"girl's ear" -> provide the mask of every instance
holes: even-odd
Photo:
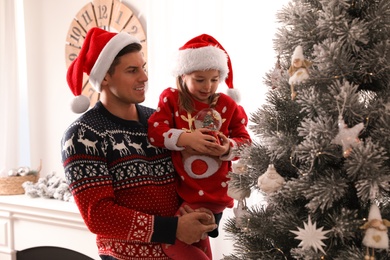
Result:
[[[182,75],[180,76],[182,84],[185,85],[185,81],[186,75]]]

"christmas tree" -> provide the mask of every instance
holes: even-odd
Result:
[[[250,115],[250,129],[256,136],[252,145],[242,150],[242,156],[230,174],[229,194],[238,201],[234,216],[223,227],[234,242],[234,252],[224,259],[390,259],[388,248],[388,230],[390,215],[390,0],[293,0],[277,12],[278,29],[274,41],[274,47],[277,58],[276,64],[264,77],[264,82],[269,88],[264,105]],[[264,202],[247,207],[245,200],[254,189],[264,194]]]

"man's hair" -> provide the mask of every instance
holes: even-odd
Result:
[[[131,43],[123,48],[116,56],[110,67],[107,72],[111,75],[115,72],[115,68],[119,63],[119,61],[120,57],[124,55],[129,53],[138,52],[142,50],[142,45],[138,43]]]

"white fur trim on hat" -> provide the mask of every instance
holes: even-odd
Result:
[[[104,47],[98,57],[91,71],[89,76],[89,80],[91,84],[97,92],[101,93],[101,84],[107,72],[115,58],[118,53],[125,47],[130,44],[135,43],[140,43],[140,41],[135,37],[125,32],[121,32],[114,36]]]
[[[185,49],[178,52],[176,59],[176,64],[173,70],[173,76],[177,77],[182,75],[191,73],[195,71],[203,71],[213,69],[220,70],[220,82],[224,81],[228,77],[229,69],[227,63],[228,58],[225,52],[218,47],[210,46],[205,47]]]
[[[230,88],[229,87],[226,91],[226,94],[233,99],[236,103],[240,103],[241,99],[241,95],[239,90]]]

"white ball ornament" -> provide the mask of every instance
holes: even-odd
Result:
[[[18,174],[17,169],[10,169],[8,172],[8,176],[10,177],[14,176],[18,176]]]
[[[17,171],[19,177],[20,176],[25,176],[29,174],[30,170],[30,168],[25,166],[26,167],[19,167]]]
[[[77,114],[83,113],[88,110],[88,109],[90,105],[90,101],[87,97],[83,95],[79,95],[72,99],[71,104],[71,110],[75,113],[79,113]]]

